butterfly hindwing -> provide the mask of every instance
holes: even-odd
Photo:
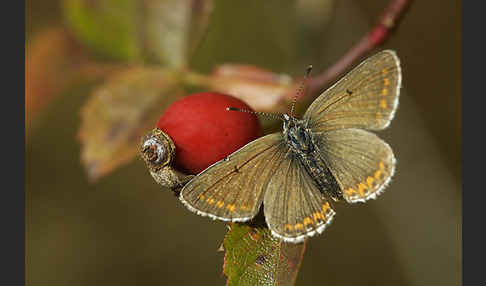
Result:
[[[334,176],[340,186],[346,201],[351,203],[358,202],[363,202],[369,199],[374,198],[381,193],[393,175],[395,166],[395,159],[392,150],[390,146],[373,133],[364,130],[356,129],[342,129],[321,133],[315,133],[314,137],[323,156],[331,172]]]
[[[226,221],[248,221],[257,214],[263,199],[263,195],[267,184],[275,169],[285,153],[281,133],[274,133],[252,141],[224,159],[214,164],[203,171],[186,184],[181,191],[180,200],[191,210],[198,214]]]
[[[303,118],[309,120],[310,126],[314,132],[321,132],[345,128],[359,128],[373,130],[379,130],[387,127],[392,119],[398,103],[398,99],[401,82],[401,75],[400,62],[394,51],[389,50],[385,50],[374,55],[365,60],[335,84],[320,95],[308,108]]]
[[[264,198],[264,210],[266,221],[273,235],[285,241],[295,243],[302,242],[305,238],[324,231],[325,227],[331,222],[334,215],[334,212],[330,205],[320,192],[300,161],[292,153],[288,153],[283,157],[279,167],[270,180]]]

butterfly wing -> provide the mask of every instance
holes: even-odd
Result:
[[[285,241],[296,243],[301,242],[307,237],[323,232],[325,228],[332,220],[335,213],[328,202],[322,195],[300,161],[292,154],[288,153],[282,159],[279,167],[275,169],[274,174],[271,178],[264,196],[264,212],[267,224],[272,232],[273,235]]]
[[[394,173],[395,165],[395,159],[392,150],[389,145],[372,133],[361,129],[341,129],[327,132],[314,134],[314,138],[319,148],[328,167],[340,186],[346,201],[350,203],[363,202],[369,199],[373,199],[382,192],[390,180]]]
[[[400,62],[394,51],[386,50],[374,55],[365,60],[335,84],[319,96],[309,107],[303,117],[309,121],[309,127],[315,132],[321,132],[345,128],[360,128],[374,130],[379,130],[387,127],[392,119],[398,104],[398,100],[401,82],[401,73]]]
[[[226,221],[247,221],[254,217],[258,212],[263,199],[264,192],[270,179],[286,151],[281,133],[274,133],[252,141],[222,160],[212,165],[203,171],[186,184],[181,190],[180,199],[190,210],[200,215]]]

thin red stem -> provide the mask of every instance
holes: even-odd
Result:
[[[359,60],[372,50],[383,43],[388,37],[390,33],[389,33],[396,25],[399,19],[406,9],[410,1],[408,0],[391,0],[390,2],[381,15],[377,24],[361,38],[361,40],[355,45],[332,66],[322,73],[310,79],[308,84],[309,88],[309,96],[315,95],[317,92],[322,90],[338,78],[354,63]]]

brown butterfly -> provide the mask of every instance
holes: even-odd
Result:
[[[241,222],[250,220],[255,217],[263,203],[265,219],[273,235],[285,241],[295,243],[302,242],[305,238],[322,232],[332,220],[335,213],[329,201],[345,200],[349,203],[363,202],[377,197],[389,182],[394,172],[395,160],[391,147],[372,133],[364,130],[380,130],[388,127],[397,108],[401,81],[400,62],[394,51],[384,50],[365,60],[317,98],[306,111],[302,119],[298,119],[288,114],[279,115],[283,121],[283,131],[267,135],[249,143],[224,159],[212,165],[190,180],[181,190],[180,199],[190,210],[200,215],[226,221]]]

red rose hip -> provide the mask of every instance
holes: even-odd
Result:
[[[176,146],[175,167],[182,171],[193,174],[197,174],[214,163],[224,158],[261,135],[261,128],[259,120],[255,114],[226,110],[230,107],[251,110],[249,106],[241,100],[232,96],[218,93],[208,92],[189,95],[171,104],[164,112],[157,122],[157,127],[170,136]]]

